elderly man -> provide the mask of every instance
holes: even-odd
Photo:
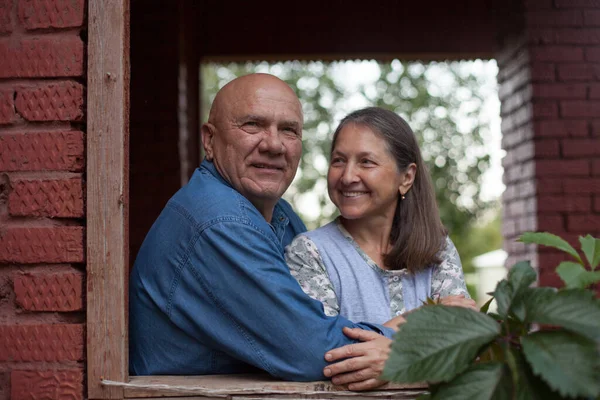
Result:
[[[136,375],[167,374],[210,374],[239,373],[259,369],[286,380],[318,380],[333,376],[335,383],[352,383],[351,389],[366,389],[382,384],[375,379],[387,355],[392,329],[378,325],[352,322],[340,317],[326,317],[321,303],[308,297],[290,274],[283,256],[284,247],[298,234],[306,230],[303,223],[281,196],[293,180],[301,157],[303,116],[299,100],[288,85],[271,75],[253,74],[236,79],[221,89],[214,100],[207,123],[202,126],[202,139],[206,157],[187,184],[172,197],[150,230],[138,254],[130,280],[130,371]],[[351,353],[354,358],[343,360]]]

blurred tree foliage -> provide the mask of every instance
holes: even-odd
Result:
[[[281,63],[204,64],[201,72],[202,94],[202,118],[206,120],[208,109],[218,89],[235,77],[254,72],[266,72],[280,77],[294,89],[301,100],[304,112],[303,152],[299,172],[284,197],[293,204],[310,229],[323,225],[337,216],[336,209],[328,198],[325,178],[328,165],[331,135],[340,119],[348,113],[364,106],[375,105],[394,111],[406,119],[417,135],[423,155],[435,186],[441,217],[460,253],[466,272],[472,271],[471,257],[501,246],[499,218],[484,235],[474,223],[480,215],[498,207],[497,201],[484,201],[480,197],[482,175],[489,168],[490,160],[484,145],[490,134],[490,121],[484,118],[483,106],[486,94],[479,89],[485,84],[481,75],[473,72],[473,62],[466,68],[467,63],[403,63],[396,60],[390,63],[370,63],[378,66],[379,76],[373,83],[363,84],[350,88],[341,81],[340,72],[345,62],[303,62],[293,61]]]

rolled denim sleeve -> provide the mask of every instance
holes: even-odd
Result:
[[[325,379],[322,373],[326,363],[323,356],[328,350],[352,343],[341,331],[344,326],[371,330],[391,338],[393,330],[376,324],[354,323],[342,317],[329,317],[324,314],[322,303],[307,296],[289,272],[276,237],[240,218],[223,218],[202,229],[193,242],[181,263],[181,273],[171,291],[167,312],[172,321],[189,335],[206,339],[211,345],[233,357],[260,368],[277,377],[288,380],[305,381]]]

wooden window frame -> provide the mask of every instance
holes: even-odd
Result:
[[[128,377],[128,287],[129,253],[128,211],[129,205],[129,139],[130,35],[129,31],[130,15],[130,0],[88,0],[87,150],[86,166],[87,222],[86,264],[87,272],[87,399],[154,398],[206,399],[295,398],[318,398],[347,397],[350,393],[328,381],[316,382],[283,382],[268,376],[251,376],[235,375],[182,377],[164,376]],[[390,385],[377,391],[358,396],[353,392],[353,398],[413,398],[423,391],[423,385]]]

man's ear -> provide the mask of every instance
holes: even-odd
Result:
[[[201,139],[205,154],[206,159],[210,161],[212,160],[214,155],[213,150],[213,141],[216,129],[215,126],[208,122],[203,124],[201,128]]]
[[[411,163],[402,173],[401,182],[399,189],[400,196],[404,196],[409,191],[413,184],[416,176],[417,171],[417,167],[415,163]]]

